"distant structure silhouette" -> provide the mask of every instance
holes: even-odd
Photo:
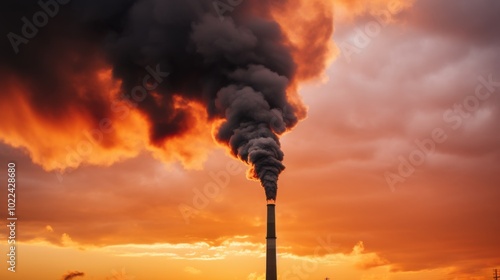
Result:
[[[498,269],[494,269],[493,278],[495,280],[499,280],[500,279],[500,275],[498,273]]]

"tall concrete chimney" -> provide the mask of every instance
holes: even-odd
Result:
[[[268,202],[267,207],[267,225],[266,248],[266,280],[277,280],[277,265],[276,244],[276,238],[275,215],[275,206],[274,202]]]

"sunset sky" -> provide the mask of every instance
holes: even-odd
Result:
[[[253,15],[264,12],[280,25],[297,70],[290,78],[287,95],[300,121],[294,128],[291,124],[280,138],[286,168],[279,176],[276,206],[279,280],[323,279],[368,280],[441,280],[492,279],[493,269],[500,268],[500,4],[499,0],[379,0],[375,1],[333,0],[282,0],[283,6],[267,8],[251,6]],[[155,134],[156,114],[125,106],[127,115],[109,115],[115,131],[106,134],[102,119],[126,82],[112,76],[111,67],[98,49],[71,38],[63,46],[48,40],[60,30],[56,22],[67,16],[62,5],[60,15],[56,15],[26,44],[21,44],[16,55],[6,37],[2,40],[0,68],[0,181],[0,215],[7,224],[7,162],[16,162],[17,236],[17,264],[15,273],[7,271],[8,230],[0,230],[0,251],[4,257],[0,277],[7,280],[59,280],[76,271],[85,274],[66,279],[119,280],[211,279],[218,280],[264,280],[265,269],[266,196],[258,181],[247,179],[248,166],[233,156],[217,135],[221,119],[209,119],[210,113],[195,96],[173,96],[172,109],[190,113],[184,120],[182,113],[171,118],[183,120],[174,137]],[[43,91],[64,93],[56,100],[34,97],[40,85],[26,78],[47,66],[71,87],[47,79]],[[25,65],[38,61],[34,49],[43,47],[44,59],[30,70],[13,70],[18,58],[27,61]],[[22,14],[14,13],[15,22],[0,31],[20,33]],[[96,127],[105,132],[95,146],[89,139]],[[244,12],[244,3],[226,14],[228,21]],[[177,79],[175,68],[164,80]],[[91,143],[86,153],[77,152],[87,143]],[[84,66],[69,68],[67,64],[83,62]],[[85,49],[85,56],[71,50]],[[163,98],[152,92],[155,101]]]

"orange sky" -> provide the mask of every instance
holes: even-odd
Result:
[[[280,176],[277,205],[278,273],[281,280],[314,279],[382,279],[403,280],[426,279],[492,279],[492,268],[500,268],[500,208],[499,199],[500,135],[498,128],[500,117],[500,40],[498,34],[500,4],[494,0],[466,1],[416,1],[335,1],[334,34],[330,41],[336,45],[335,58],[320,78],[302,85],[298,91],[308,109],[308,115],[294,130],[281,137],[286,169]],[[29,108],[20,107],[21,117],[8,120],[10,105],[2,102],[0,106],[2,119],[0,138],[0,167],[14,160],[17,166],[18,265],[16,274],[8,272],[5,261],[0,270],[0,279],[59,279],[69,272],[79,271],[86,274],[73,279],[146,279],[235,279],[264,280],[265,204],[264,193],[258,182],[245,179],[246,166],[228,155],[226,150],[214,144],[202,119],[195,123],[188,137],[173,140],[174,144],[165,150],[147,144],[140,126],[145,121],[132,113],[118,134],[112,136],[105,152],[100,146],[85,155],[86,159],[63,172],[51,171],[45,159],[59,153],[64,159],[68,153],[53,146],[47,139],[58,139],[72,148],[84,139],[65,134],[44,136],[44,130],[31,130]],[[21,137],[6,128],[27,123]],[[38,139],[37,154],[30,148],[31,143],[14,139]],[[85,79],[97,83],[106,73]],[[5,187],[0,190],[1,199],[8,197]],[[7,243],[2,241],[0,251],[7,252]],[[0,216],[7,216],[3,201]],[[6,240],[7,232],[2,230],[0,239]],[[0,179],[6,181],[5,167]],[[102,85],[112,91],[113,84]],[[185,150],[178,148],[188,142]]]

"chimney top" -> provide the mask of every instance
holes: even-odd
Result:
[[[276,200],[274,199],[267,199],[267,204],[269,205],[272,204],[270,205],[275,205],[276,204]]]

